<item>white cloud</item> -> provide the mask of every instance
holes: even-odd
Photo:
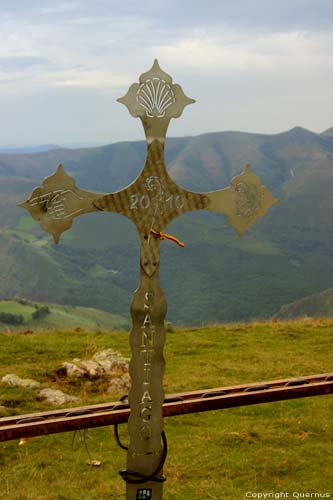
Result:
[[[207,71],[211,73],[240,72],[253,71],[257,70],[261,72],[282,70],[284,69],[295,70],[299,68],[307,68],[324,64],[333,64],[332,54],[326,47],[332,47],[333,39],[333,34],[329,33],[320,34],[305,32],[292,31],[253,36],[229,33],[218,35],[211,35],[204,32],[199,32],[177,41],[173,44],[163,44],[153,47],[151,51],[159,54],[164,62],[173,66],[190,67],[200,71]]]
[[[240,70],[254,65],[257,67],[267,67],[271,61],[267,54],[263,54],[246,45],[227,41],[220,37],[210,37],[203,34],[199,34],[178,41],[174,44],[161,45],[152,48],[152,52],[158,53],[165,63],[175,65],[182,67],[192,67],[199,71],[207,70],[214,73],[220,72],[221,69]]]
[[[132,83],[131,78],[127,75],[100,69],[67,69],[69,70],[59,71],[48,75],[49,80],[53,85],[61,87],[85,87],[90,88],[116,90],[128,86]]]
[[[2,140],[10,143],[11,122],[14,133],[22,116],[22,130],[29,128],[29,133],[44,133],[43,142],[70,142],[83,133],[69,116],[88,111],[109,109],[110,94],[103,105],[103,96],[112,93],[119,97],[140,74],[150,68],[154,58],[158,57],[161,67],[183,86],[185,92],[197,99],[198,105],[180,120],[172,122],[171,133],[186,134],[229,128],[248,130],[281,130],[298,124],[318,129],[329,128],[333,114],[333,58],[333,31],[325,28],[327,12],[318,8],[323,2],[316,0],[310,16],[305,8],[306,0],[293,0],[293,7],[285,0],[230,0],[184,1],[181,7],[172,0],[168,3],[148,0],[145,4],[107,0],[88,2],[81,0],[61,0],[57,3],[49,0],[11,0],[10,6],[0,12],[0,102],[7,110],[5,135]],[[129,139],[133,137],[131,130],[138,128],[138,124],[127,126],[129,116],[119,110],[113,140]],[[101,119],[94,115],[96,122],[91,124],[96,137],[91,136],[90,141],[100,141]],[[45,121],[44,114],[46,99],[49,115],[55,116],[44,127],[31,127],[32,122]],[[59,121],[59,108],[66,107],[66,131]],[[220,102],[222,112],[217,109],[216,102]],[[31,123],[27,118],[33,108]],[[32,142],[41,142],[38,135]]]
[[[68,13],[74,11],[78,8],[77,4],[72,2],[68,2],[62,1],[64,2],[59,2],[58,4],[54,3],[51,5],[47,7],[42,7],[41,9],[41,13],[49,15],[50,14],[59,14]]]
[[[110,86],[118,88],[128,86],[131,82],[129,75],[130,65],[124,63],[123,55],[128,48],[132,49],[132,54],[135,59],[135,53],[140,53],[140,45],[135,42],[147,31],[147,22],[143,20],[139,22],[132,17],[98,16],[88,16],[82,17],[80,12],[78,17],[65,19],[63,23],[54,23],[53,19],[36,18],[28,19],[18,16],[15,20],[9,15],[2,18],[0,33],[0,67],[1,75],[0,82],[10,82],[10,92],[20,91],[21,81],[25,81],[26,88],[48,86],[61,86],[103,88]],[[67,2],[60,6],[63,11],[66,7]]]

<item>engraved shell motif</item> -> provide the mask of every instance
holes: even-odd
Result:
[[[160,118],[164,117],[167,109],[169,107],[175,102],[175,96],[169,84],[165,80],[155,77],[145,81],[138,89],[136,97],[137,103],[144,108],[148,117],[155,117]]]

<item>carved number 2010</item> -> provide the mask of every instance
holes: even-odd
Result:
[[[143,209],[148,209],[151,204],[151,200],[148,194],[141,195],[133,194],[130,197],[130,210]],[[183,194],[176,195],[171,195],[163,201],[170,209],[174,208],[179,209],[183,208],[185,203],[185,198]]]
[[[130,209],[132,210],[140,208],[145,209],[149,208],[150,204],[150,200],[149,196],[145,194],[141,196],[137,195],[138,194],[134,194],[130,196]]]

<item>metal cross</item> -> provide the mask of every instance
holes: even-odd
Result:
[[[166,226],[176,217],[188,211],[206,209],[225,214],[230,224],[241,234],[255,223],[258,216],[264,216],[277,201],[247,165],[244,172],[233,179],[229,188],[205,193],[191,192],[177,185],[169,176],[164,161],[164,146],[167,129],[171,118],[179,118],[185,106],[196,101],[186,96],[179,85],[172,82],[172,78],[160,68],[156,59],[151,69],[140,76],[139,82],[131,85],[126,95],[118,100],[126,106],[132,116],[141,118],[147,142],[147,155],[145,164],[137,179],[121,191],[108,194],[95,193],[79,189],[60,164],[55,173],[45,179],[40,187],[34,189],[30,198],[20,205],[29,210],[33,218],[41,221],[42,228],[52,234],[57,244],[61,233],[70,228],[75,217],[95,211],[111,211],[119,213],[132,220],[138,231],[141,244],[140,269],[140,282],[131,304],[132,328],[130,335],[132,358],[130,364],[131,386],[129,397],[131,412],[128,426],[130,441],[127,457],[127,469],[121,473],[127,484],[126,500],[146,499],[151,500],[162,500],[162,485],[165,478],[162,473],[166,445],[163,429],[162,407],[164,394],[162,382],[165,364],[163,353],[165,338],[164,322],[167,306],[163,292],[159,285],[160,245]]]

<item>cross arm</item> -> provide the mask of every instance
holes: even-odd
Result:
[[[205,209],[221,213],[227,216],[229,224],[235,228],[241,236],[246,230],[256,223],[257,217],[264,217],[271,207],[280,201],[273,197],[268,188],[262,185],[260,178],[253,173],[249,164],[247,164],[243,173],[233,178],[231,182],[231,187],[216,191],[205,193],[208,200],[207,205]]]
[[[44,179],[41,186],[34,189],[29,198],[19,206],[27,209],[35,220],[39,220],[43,229],[53,235],[55,243],[58,243],[61,234],[72,226],[74,218],[84,214],[99,211],[99,208],[93,203],[104,194],[100,193],[96,193],[79,189],[76,185],[74,179],[66,173],[60,164],[54,173],[48,177]]]

